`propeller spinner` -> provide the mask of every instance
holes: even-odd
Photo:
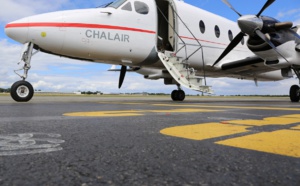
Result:
[[[275,2],[275,0],[268,0],[262,8],[257,15],[243,15],[238,12],[227,0],[222,0],[222,1],[241,17],[238,20],[238,24],[241,31],[232,41],[216,61],[213,65],[214,66],[217,64],[229,53],[240,43],[245,35],[249,35],[251,37],[258,37],[260,38],[271,46],[280,56],[284,58],[278,51],[275,46],[265,35],[262,31],[268,32],[268,30],[281,29],[289,27],[290,28],[292,27],[292,23],[288,22],[283,23],[269,24],[264,23],[264,21],[260,16],[269,6]]]

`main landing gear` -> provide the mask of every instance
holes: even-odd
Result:
[[[291,102],[299,102],[300,98],[300,87],[297,85],[293,85],[292,87],[291,85],[290,92],[290,98]],[[294,71],[296,75],[300,82],[300,69],[293,68]]]
[[[293,85],[292,87],[291,85],[290,92],[290,98],[291,102],[299,102],[300,98],[300,89],[298,85]]]
[[[15,70],[15,73],[21,77],[23,79],[20,81],[18,81],[14,83],[11,87],[11,96],[15,101],[20,102],[28,102],[32,98],[34,94],[34,90],[32,85],[29,82],[25,81],[28,75],[28,72],[31,67],[30,63],[31,61],[31,57],[39,51],[33,52],[33,48],[34,44],[32,43],[27,43],[24,45],[24,49],[22,52],[22,56],[20,62],[17,64],[19,64],[22,62],[24,62],[24,66],[20,69],[19,70]],[[22,70],[24,71],[23,75],[20,75],[20,74],[16,72]]]
[[[180,87],[180,85],[176,85],[178,86],[178,90],[173,90],[171,94],[171,97],[173,101],[183,101],[185,98],[185,93]]]

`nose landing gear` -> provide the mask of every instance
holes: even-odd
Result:
[[[31,63],[31,57],[39,51],[33,52],[33,48],[34,44],[32,43],[26,43],[24,46],[24,50],[23,50],[21,59],[19,63],[24,62],[24,66],[20,69],[19,70],[15,70],[15,73],[20,76],[23,80],[15,82],[11,87],[11,96],[15,101],[20,102],[28,102],[32,98],[34,94],[34,90],[32,85],[28,82],[24,80],[27,78],[29,69],[31,68],[30,61]],[[16,72],[22,70],[24,71],[23,75],[20,75],[20,74]]]

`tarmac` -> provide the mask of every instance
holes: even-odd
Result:
[[[243,97],[188,97],[182,102],[173,102],[169,96],[35,96],[29,103],[16,103],[8,96],[0,96],[0,185],[78,185],[82,186],[93,185],[300,185],[300,103],[290,103],[289,98]]]

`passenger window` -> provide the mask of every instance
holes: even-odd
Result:
[[[132,7],[130,2],[129,2],[123,6],[122,9],[122,10],[131,11],[132,11]]]
[[[220,36],[220,30],[218,26],[216,24],[215,29],[215,34],[218,39]]]
[[[139,1],[135,1],[134,4],[135,9],[137,13],[142,14],[147,14],[149,13],[149,9],[148,5],[144,3]]]
[[[233,34],[231,30],[229,30],[228,33],[229,40],[232,41],[233,39]]]
[[[199,24],[200,30],[203,35],[205,32],[205,25],[203,21],[201,20]]]

